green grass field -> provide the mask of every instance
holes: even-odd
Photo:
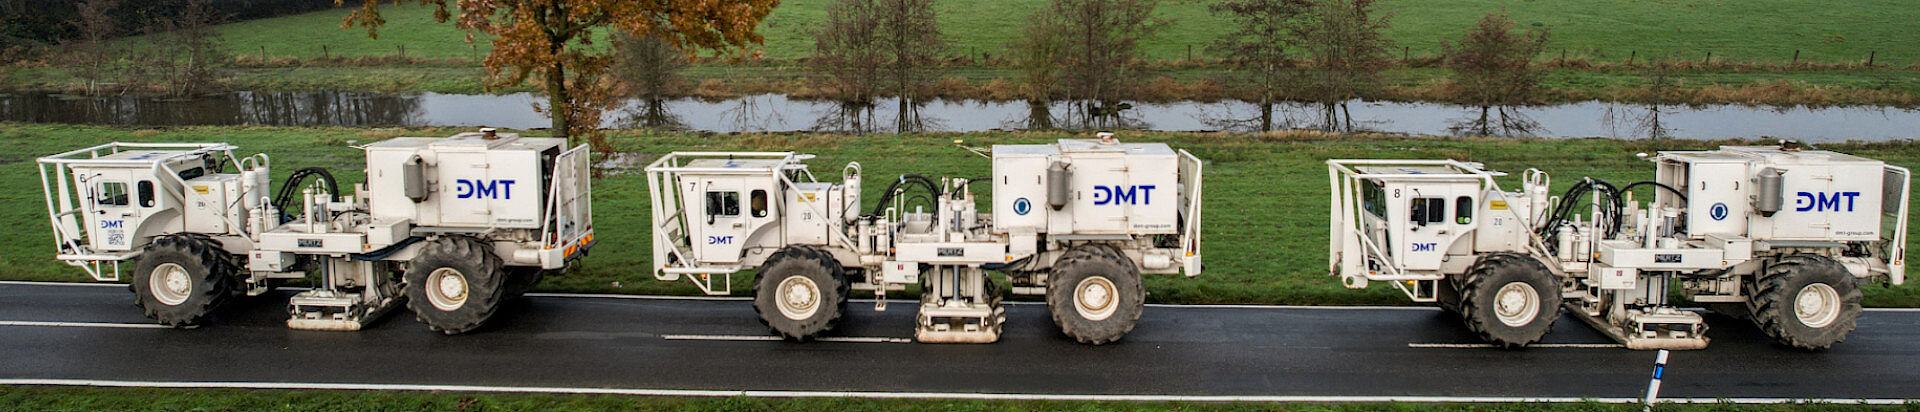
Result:
[[[1484,162],[1493,169],[1516,172],[1531,167],[1553,172],[1562,188],[1584,174],[1622,184],[1651,178],[1652,169],[1632,154],[1659,150],[1712,148],[1716,142],[1661,141],[1414,138],[1378,136],[1265,137],[1233,134],[1122,133],[1129,141],[1163,141],[1189,150],[1206,161],[1205,273],[1198,277],[1148,276],[1149,301],[1173,303],[1404,304],[1406,299],[1387,285],[1350,291],[1326,275],[1327,199],[1325,160],[1331,158],[1449,158]],[[6,150],[0,157],[0,192],[10,207],[0,213],[0,225],[17,228],[17,235],[0,239],[0,263],[12,268],[1,279],[83,281],[82,271],[55,262],[33,158],[108,141],[212,141],[238,144],[244,153],[269,152],[280,174],[309,165],[331,168],[343,181],[360,181],[361,155],[348,146],[399,135],[442,136],[453,130],[230,127],[185,127],[157,131],[85,126],[0,124],[0,139]],[[871,180],[913,172],[937,177],[987,175],[989,163],[951,144],[957,138],[973,145],[1047,142],[1072,135],[1061,133],[920,134],[899,136],[658,134],[638,131],[616,131],[610,137],[621,151],[654,154],[677,150],[793,150],[820,155],[810,163],[825,180],[837,181],[841,164],[860,160]],[[613,171],[595,180],[595,218],[599,244],[579,270],[546,280],[541,288],[555,291],[696,294],[691,284],[654,281],[642,268],[649,267],[645,179]],[[1874,158],[1920,169],[1920,142],[1825,145],[1831,149]],[[1920,306],[1920,285],[1866,287],[1870,306]],[[742,291],[752,282],[751,274],[736,274],[734,282]],[[868,199],[876,199],[883,185],[868,185]]]
[[[629,411],[633,410],[752,411],[830,410],[852,412],[891,410],[936,411],[1024,411],[1047,410],[1100,411],[1197,411],[1204,412],[1281,411],[1343,412],[1348,411],[1541,411],[1622,412],[1643,410],[1639,404],[1569,403],[1450,404],[1440,403],[1178,403],[1156,402],[938,400],[835,398],[777,398],[717,397],[711,398],[425,392],[311,391],[207,389],[142,389],[67,387],[0,387],[0,402],[13,411],[83,411],[104,410],[127,411],[449,411]],[[1673,412],[1716,411],[1898,410],[1898,407],[1872,407],[1822,404],[1739,405],[1733,404],[1661,404],[1653,409]]]
[[[1665,56],[1697,60],[1711,52],[1717,60],[1786,62],[1800,49],[1802,61],[1842,62],[1861,61],[1877,51],[1876,62],[1900,65],[1920,63],[1920,36],[1912,35],[1920,23],[1920,8],[1905,0],[1870,0],[1849,2],[1843,7],[1811,0],[1675,0],[1654,2],[1629,0],[1388,0],[1381,9],[1394,15],[1388,37],[1414,55],[1437,53],[1441,39],[1456,39],[1484,13],[1506,11],[1524,26],[1539,24],[1553,31],[1548,53],[1556,57],[1563,48],[1572,56],[1586,55],[1598,60],[1624,60],[1631,51],[1643,59]],[[490,49],[483,37],[473,45],[462,41],[464,33],[450,24],[433,22],[430,8],[412,5],[385,8],[387,22],[378,39],[368,39],[363,29],[339,29],[345,9],[236,23],[221,28],[232,54],[278,56],[321,57],[323,44],[333,56],[392,55],[403,45],[408,56],[445,58],[482,56]],[[943,0],[936,3],[952,55],[999,54],[1030,13],[1044,8],[1046,0]],[[1171,24],[1142,46],[1153,59],[1183,59],[1190,45],[1196,57],[1208,57],[1207,43],[1228,29],[1223,20],[1207,11],[1208,0],[1162,0],[1156,13]],[[817,29],[831,0],[786,0],[779,5],[759,29],[766,39],[761,48],[769,58],[784,59],[806,56],[813,50],[812,31]]]

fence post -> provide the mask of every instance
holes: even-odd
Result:
[[[1797,63],[1800,52],[1798,49],[1794,49],[1793,56],[1790,65],[1797,66]]]
[[[260,47],[259,45],[261,57],[263,58],[263,60],[267,58],[267,54],[265,50],[264,45],[261,45]]]
[[[1869,58],[1867,62],[1867,66],[1870,67],[1874,65],[1875,58],[1878,51],[1870,51]]]
[[[1193,59],[1193,50],[1191,44],[1186,44],[1186,52],[1187,56],[1186,58],[1190,63]]]
[[[1410,46],[1403,46],[1403,63],[1410,61]]]
[[[1637,57],[1637,50],[1632,50],[1628,59],[1627,64],[1629,67],[1633,66],[1635,58]]]
[[[1706,53],[1705,59],[1703,61],[1703,65],[1711,64],[1710,63],[1712,55],[1712,54],[1711,50]]]
[[[323,58],[324,59],[330,59],[330,53],[326,44],[322,44]]]

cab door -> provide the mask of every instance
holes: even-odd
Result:
[[[1392,218],[1402,219],[1405,230],[1397,249],[1404,268],[1410,270],[1438,270],[1452,232],[1447,206],[1451,198],[1445,193],[1439,193],[1429,190],[1403,193],[1406,204],[1407,213]]]
[[[740,177],[724,176],[696,179],[693,183],[693,196],[688,196],[688,201],[698,205],[689,205],[688,210],[700,211],[696,222],[692,222],[694,247],[700,262],[728,264],[737,263],[741,257],[742,247],[749,234],[748,220],[744,205],[746,198]]]
[[[87,223],[89,230],[89,244],[95,250],[106,252],[126,251],[131,249],[138,221],[138,214],[133,202],[133,188],[125,171],[111,171],[94,176],[84,186],[88,192],[84,199],[88,204]]]

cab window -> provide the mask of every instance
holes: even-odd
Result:
[[[768,195],[766,190],[753,190],[750,195],[750,204],[752,216],[758,218],[768,216]]]
[[[1421,225],[1443,222],[1445,221],[1445,199],[1436,197],[1420,197],[1411,200],[1411,211],[1410,222]]]
[[[1468,196],[1461,196],[1456,199],[1455,210],[1455,222],[1458,224],[1471,224],[1475,207],[1473,198]]]
[[[1363,183],[1362,194],[1363,209],[1375,216],[1384,219],[1386,215],[1386,199],[1385,192],[1382,185],[1377,182],[1369,182]]]
[[[155,207],[155,202],[154,186],[153,181],[143,180],[136,183],[137,196],[140,207]]]
[[[128,205],[128,196],[126,184],[121,182],[102,182],[98,187],[95,198],[96,204],[103,206],[124,206]]]
[[[733,217],[740,215],[739,192],[723,191],[708,191],[706,198],[706,204],[707,212],[710,216]]]

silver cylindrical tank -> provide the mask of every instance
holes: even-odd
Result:
[[[425,180],[423,160],[418,156],[411,156],[402,166],[402,185],[405,196],[416,203],[425,201],[429,195]]]
[[[1784,171],[1769,167],[1761,170],[1756,178],[1756,186],[1754,204],[1754,209],[1763,216],[1770,216],[1784,207],[1784,195],[1783,191]]]
[[[1058,211],[1068,204],[1071,195],[1070,184],[1072,173],[1065,162],[1056,161],[1051,164],[1047,171],[1047,191],[1048,205],[1054,210]]]

